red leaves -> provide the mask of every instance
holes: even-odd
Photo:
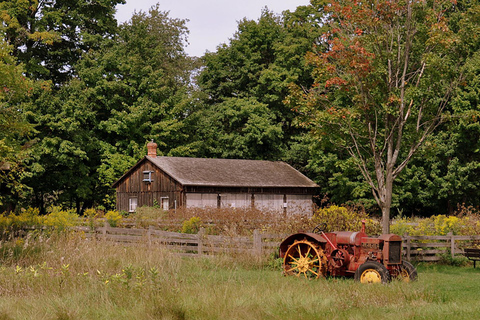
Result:
[[[375,24],[382,23],[374,18],[378,17],[376,5],[362,1],[356,0],[331,0],[325,9],[330,15],[331,19],[330,22],[331,28],[329,32],[323,35],[322,38],[328,46],[327,51],[319,53],[315,61],[309,60],[325,71],[319,73],[323,78],[318,80],[324,84],[326,88],[334,87],[341,88],[348,90],[353,83],[366,77],[372,70],[372,63],[375,58],[375,54],[369,50],[367,46],[371,43],[371,39],[368,39],[371,30],[375,28]],[[385,7],[383,11],[387,11],[388,7],[394,2],[382,2]]]
[[[325,87],[337,86],[340,87],[349,85],[349,81],[346,79],[365,77],[371,70],[371,63],[375,56],[373,53],[371,53],[357,41],[350,43],[349,39],[341,38],[337,37],[330,41],[331,47],[330,51],[321,54],[322,63],[325,69],[330,76],[325,80]]]
[[[339,77],[334,77],[329,79],[328,79],[325,84],[326,89],[327,88],[333,86],[344,86],[348,84],[348,83],[346,80]]]

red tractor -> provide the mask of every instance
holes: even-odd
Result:
[[[377,237],[369,237],[365,232],[365,224],[363,221],[361,231],[357,232],[340,231],[342,232],[324,232],[325,225],[319,225],[310,233],[299,233],[288,236],[280,245],[280,256],[284,259],[283,266],[284,275],[294,275],[298,277],[315,278],[330,276],[353,276],[355,280],[365,283],[388,283],[393,277],[405,281],[412,281],[417,279],[417,271],[411,263],[402,260],[402,238],[394,234],[384,234]]]

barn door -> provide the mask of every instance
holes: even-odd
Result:
[[[167,197],[162,197],[161,200],[161,206],[162,210],[166,210],[165,211],[169,210],[169,198]]]
[[[137,207],[138,201],[139,200],[135,197],[131,197],[130,199],[129,197],[129,212],[135,212]]]

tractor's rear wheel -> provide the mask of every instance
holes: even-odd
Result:
[[[418,277],[416,268],[409,262],[407,261],[403,261],[401,267],[400,265],[399,271],[396,277],[398,279],[401,281],[408,282],[417,280],[417,276]]]
[[[385,266],[375,261],[367,261],[358,268],[355,273],[355,280],[364,283],[387,283],[391,281],[391,277],[389,272]]]
[[[304,277],[308,279],[313,279],[325,276],[326,268],[325,269],[326,258],[322,249],[314,243],[307,240],[297,240],[291,245],[287,249],[284,259],[283,267],[285,275],[293,275],[299,277]]]

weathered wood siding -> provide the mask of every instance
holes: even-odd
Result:
[[[277,194],[259,193],[255,194],[225,192],[221,193],[186,193],[185,198],[186,208],[201,207],[234,208],[256,208],[260,210],[282,212],[290,214],[301,213],[313,213],[313,206],[312,195],[299,194]]]
[[[168,209],[172,209],[184,205],[182,194],[182,186],[163,172],[149,161],[144,161],[133,171],[128,175],[124,177],[117,187],[117,209],[121,211],[129,211],[129,198],[137,198],[137,207],[146,206],[153,206],[155,202],[161,206],[163,201],[168,200]],[[144,177],[144,171],[151,171],[152,182],[147,182],[143,181]]]

